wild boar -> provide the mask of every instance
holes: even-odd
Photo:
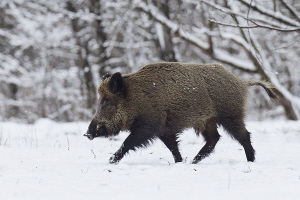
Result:
[[[109,160],[110,163],[118,163],[129,150],[135,150],[139,148],[148,146],[150,142],[157,138],[161,140],[171,152],[174,158],[175,162],[182,162],[182,157],[178,148],[178,135],[188,128],[193,128],[198,136],[201,133],[204,138],[206,143],[193,160],[192,163],[197,163],[211,154],[220,137],[217,129],[218,125],[223,126],[226,131],[243,146],[248,161],[255,161],[255,151],[251,145],[250,134],[245,127],[244,121],[245,115],[245,107],[248,95],[248,90],[249,86],[256,85],[262,86],[273,100],[277,98],[271,89],[271,85],[266,82],[260,81],[251,81],[238,78],[227,70],[222,65],[216,64],[194,64],[172,63],[154,63],[146,66],[134,73],[125,75],[118,73],[105,76],[98,90],[100,96],[96,113],[89,126],[86,135],[91,140],[97,137],[108,137],[117,135],[121,131],[128,130],[131,132],[120,148]]]

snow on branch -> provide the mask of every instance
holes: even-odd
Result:
[[[213,57],[214,59],[229,65],[241,71],[249,73],[257,73],[257,70],[256,70],[254,65],[250,62],[248,62],[244,60],[238,59],[230,55],[226,52],[222,50],[218,49],[214,49],[214,53]]]
[[[49,12],[49,11],[56,14],[61,17],[67,17],[70,19],[78,19],[89,22],[89,21],[94,20],[102,20],[104,19],[100,16],[94,13],[90,12],[84,12],[80,10],[76,11],[78,12],[73,12],[66,9],[65,9],[57,4],[57,3],[49,1],[37,1],[33,2],[27,2],[26,4],[22,3],[16,5],[21,6],[38,11],[45,13]]]
[[[170,20],[161,13],[156,7],[152,5],[148,5],[143,2],[139,0],[137,0],[136,2],[135,0],[136,8],[140,9],[144,12],[152,16],[156,21],[165,26],[171,29],[172,32],[179,35],[181,38],[188,41],[199,48],[204,51],[208,51],[207,50],[209,47],[208,43],[200,40],[200,39],[195,36],[184,30],[176,23]]]
[[[261,18],[261,17],[257,18],[252,16],[252,17],[246,14],[232,10],[228,8],[223,7],[208,0],[202,0],[200,1],[210,6],[215,9],[227,14],[237,16],[242,18],[254,24],[255,25],[249,26],[250,25],[244,26],[237,26],[240,28],[262,28],[271,29],[273,30],[285,32],[300,31],[300,23],[287,17],[283,16],[285,20],[285,25],[281,25],[282,21],[278,20],[278,16],[282,16],[282,14],[275,13],[273,12],[274,19],[277,19],[278,23],[274,21],[271,21],[265,18]],[[233,25],[220,22],[215,20],[211,20],[212,22],[227,26],[236,26],[238,25]],[[269,14],[266,16],[271,16],[271,11],[267,11],[265,12]],[[289,21],[291,23],[286,23]],[[274,17],[277,16],[277,18]]]
[[[136,8],[141,10],[146,13],[150,15],[154,18],[154,20],[167,27],[171,29],[173,33],[180,37],[182,39],[192,44],[200,49],[204,52],[208,52],[210,47],[207,41],[203,41],[193,34],[184,30],[176,23],[170,20],[163,15],[155,6],[147,4],[139,0],[134,1]],[[225,63],[240,70],[250,73],[256,73],[254,65],[250,63],[243,60],[237,58],[229,54],[224,51],[216,49],[215,48],[213,52],[210,56],[214,59],[221,62]]]
[[[284,15],[280,12],[279,11],[273,12],[272,10],[268,9],[265,8],[260,5],[259,5],[252,1],[238,0],[242,3],[247,6],[252,8],[254,10],[262,14],[272,18],[278,21],[287,25],[293,26],[296,27],[300,27],[300,23],[299,22]]]
[[[262,51],[259,50],[263,49],[254,34],[251,34],[250,36],[253,47],[252,49],[255,48],[256,50],[255,52],[251,51],[252,54],[259,54],[254,57],[258,60],[259,65],[256,66],[258,71],[260,71],[261,76],[268,81],[270,81],[276,88],[285,98],[291,102],[294,111],[297,118],[299,119],[300,117],[300,98],[294,95],[281,84],[278,78],[276,73],[272,70],[272,66],[270,62],[267,57],[266,52]]]
[[[293,17],[298,18],[296,19],[300,21],[300,16],[294,8],[290,6],[291,5],[284,0],[281,0],[281,1],[283,5],[284,6],[285,6],[288,11],[289,9],[289,11]]]
[[[291,103],[296,116],[297,116],[298,120],[300,117],[300,98],[294,95],[283,86],[278,79],[276,75],[277,74],[273,72],[271,65],[264,51],[258,51],[262,59],[262,62],[259,70],[262,70],[263,73],[266,78],[277,88],[280,93],[282,93],[284,97],[288,99]],[[255,37],[256,36],[251,36],[251,39],[253,43],[256,47],[258,49],[262,49],[260,45],[260,44]]]
[[[277,31],[285,32],[289,32],[300,31],[300,27],[298,28],[294,28],[286,29],[269,26],[265,25],[259,24],[252,20],[250,20],[254,25],[250,26],[252,25],[241,25],[237,24],[237,25],[232,24],[224,23],[214,20],[210,19],[209,21],[210,21],[217,24],[225,26],[240,28],[244,29],[245,27],[245,29],[260,28],[264,28]]]

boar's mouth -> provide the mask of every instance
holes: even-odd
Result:
[[[87,139],[93,140],[95,137],[106,136],[107,132],[107,130],[105,126],[98,127],[99,126],[95,127],[89,127],[89,128],[86,134],[82,135],[89,138]]]

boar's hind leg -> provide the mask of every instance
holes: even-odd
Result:
[[[198,163],[200,161],[204,158],[210,155],[210,152],[211,154],[215,147],[215,146],[220,138],[220,136],[217,130],[216,120],[213,118],[209,120],[208,120],[206,124],[205,130],[202,133],[203,136],[206,142],[206,143],[203,147],[195,157],[192,162],[194,164]]]
[[[253,162],[255,159],[255,151],[252,146],[251,143],[250,133],[249,133],[245,127],[244,122],[240,120],[233,120],[230,118],[226,118],[226,123],[223,122],[222,124],[223,126],[229,133],[231,135],[242,145],[245,151],[246,156],[248,161],[249,161]]]
[[[170,135],[167,135],[159,136],[160,140],[164,143],[171,152],[173,156],[176,163],[178,162],[182,162],[182,158],[178,148],[178,145],[177,136],[174,134]]]

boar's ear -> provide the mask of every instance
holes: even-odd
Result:
[[[111,75],[107,73],[102,77],[102,80],[104,80],[110,77],[111,77]]]
[[[112,93],[117,94],[124,94],[124,82],[123,78],[119,72],[118,72],[114,74],[113,74],[110,79],[109,84],[109,88]]]

